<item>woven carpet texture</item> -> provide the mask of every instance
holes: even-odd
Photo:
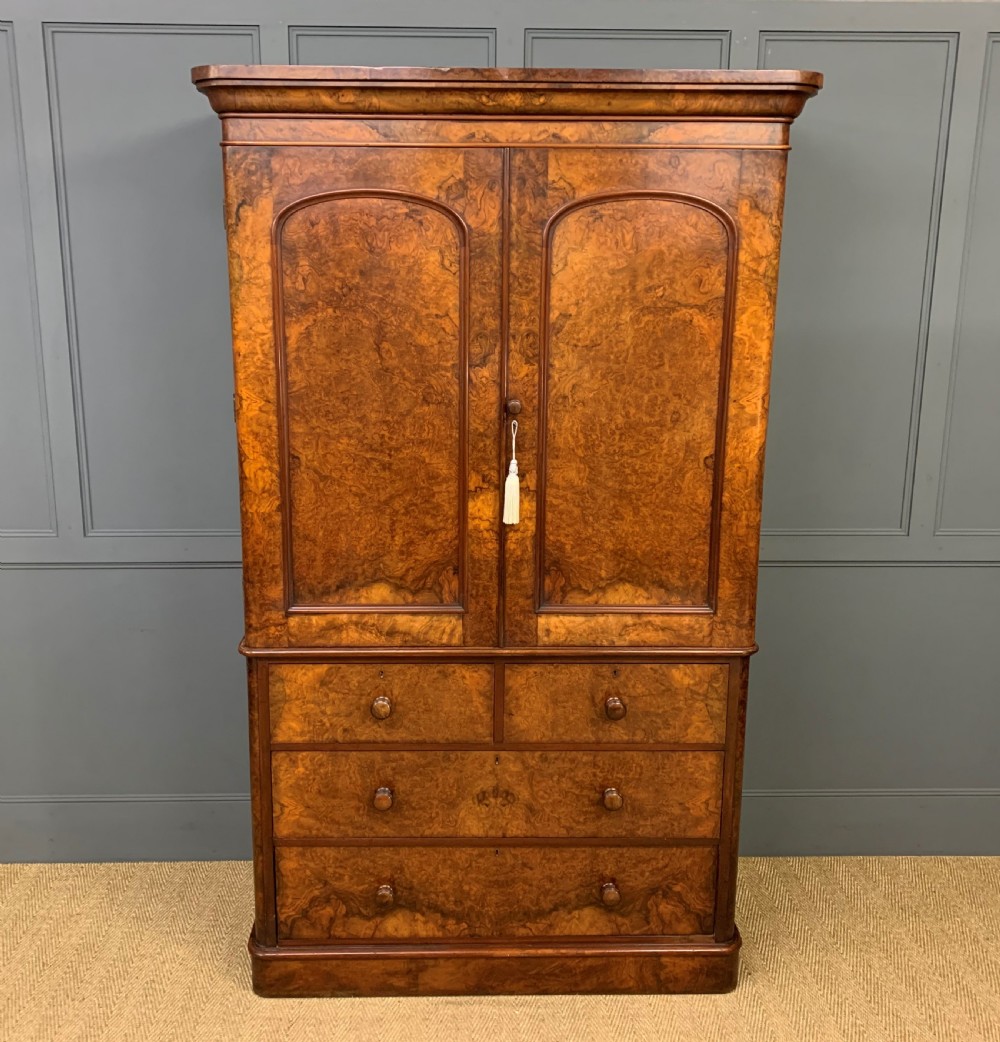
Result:
[[[5,1042],[274,1042],[565,1042],[731,1042],[945,1042],[1000,1041],[1000,858],[837,858],[758,858],[742,860],[739,920],[745,940],[739,989],[723,996],[597,996],[352,999],[258,999],[250,989],[246,942],[252,905],[250,865],[244,862],[0,865],[0,1038]]]

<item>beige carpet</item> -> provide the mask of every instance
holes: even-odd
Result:
[[[251,883],[249,865],[243,862],[0,866],[0,1038],[5,1042],[175,1042],[430,1042],[595,1042],[693,1040],[700,1042],[832,1042],[842,1040],[909,1042],[1000,1040],[1000,858],[910,858],[745,859],[741,866],[740,922],[745,938],[741,985],[732,995],[710,996],[263,1000],[250,992],[244,943],[248,927]]]

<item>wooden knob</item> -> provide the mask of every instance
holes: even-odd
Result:
[[[376,903],[379,907],[388,908],[394,904],[395,898],[394,890],[391,884],[386,884],[379,885],[375,894]]]
[[[611,787],[604,790],[602,797],[602,803],[605,808],[610,811],[618,811],[623,807],[624,799],[618,788]]]
[[[518,399],[512,398],[507,400],[506,405],[506,411],[509,416],[516,416],[520,414],[522,410],[522,402]]]
[[[393,804],[394,795],[392,790],[384,786],[376,788],[373,799],[373,805],[376,810],[383,811],[389,810]]]
[[[609,720],[620,720],[624,718],[627,712],[627,707],[620,697],[612,695],[607,698],[604,705],[606,715]]]
[[[379,695],[372,701],[370,710],[373,717],[378,720],[383,720],[389,717],[392,711],[392,703],[390,697],[383,695]]]
[[[617,886],[614,882],[607,882],[602,885],[600,893],[602,903],[608,907],[616,906],[621,900],[621,893]]]

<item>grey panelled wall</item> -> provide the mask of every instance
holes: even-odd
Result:
[[[784,247],[792,260],[783,271],[781,325],[776,337],[781,363],[775,366],[765,529],[780,535],[889,535],[905,533],[911,500],[928,321],[958,42],[958,33],[796,33],[767,31],[760,38],[761,65],[775,69],[800,62],[823,70],[835,89],[794,132],[795,164],[790,182]]]
[[[236,653],[241,614],[225,253],[217,120],[187,81],[190,66],[210,62],[819,68],[828,82],[793,132],[765,501],[758,655],[752,667],[743,851],[779,853],[1000,853],[1000,688],[994,648],[1000,623],[1000,125],[1000,5],[995,3],[725,2],[510,0],[505,4],[287,1],[278,7],[263,0],[8,0],[0,14],[0,433],[0,859],[184,858],[245,856],[249,849],[243,665]]]
[[[0,457],[0,532],[38,537],[54,535],[54,502],[37,307],[33,281],[33,250],[28,222],[28,194],[13,36],[11,24],[0,22],[0,81],[3,91],[0,113],[0,210],[0,314],[5,335],[2,363],[4,377],[0,382],[0,434],[4,448],[20,443],[17,453],[5,450]]]

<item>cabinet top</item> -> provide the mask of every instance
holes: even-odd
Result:
[[[264,114],[354,114],[470,116],[477,115],[590,116],[600,118],[652,117],[794,119],[808,98],[822,88],[823,74],[809,71],[773,70],[644,70],[318,66],[215,65],[192,68],[192,80],[221,116]]]

